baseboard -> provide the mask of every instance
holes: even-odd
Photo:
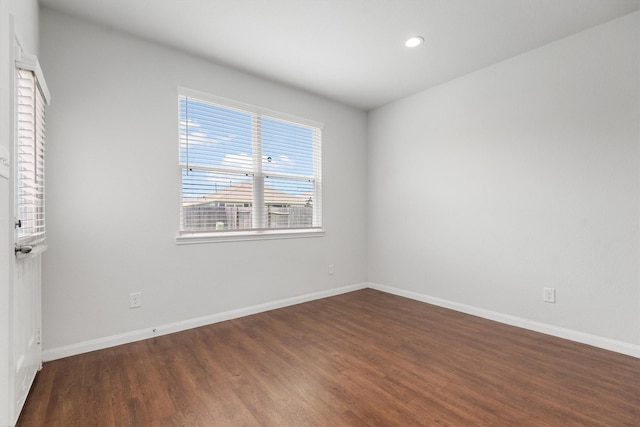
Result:
[[[44,350],[42,356],[44,362],[49,361],[133,342],[220,322],[302,303],[363,289],[368,287],[368,283],[362,283],[284,299],[271,302],[200,317],[158,326],[81,342],[76,344]]]
[[[415,292],[387,286],[375,283],[369,283],[369,288],[450,309],[506,324],[550,335],[608,350],[635,357],[640,359],[640,346],[625,342],[602,337],[582,332],[517,317],[460,303],[438,298]]]
[[[172,323],[77,343],[71,345],[44,350],[42,356],[44,362],[155,337],[263,312],[363,289],[368,287],[373,289],[473,315],[506,324],[562,338],[635,357],[640,358],[640,346],[569,329],[530,320],[414,292],[369,282],[288,298],[271,302]]]

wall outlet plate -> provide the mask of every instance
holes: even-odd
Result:
[[[141,292],[134,292],[130,293],[130,308],[136,308],[141,307]]]
[[[543,288],[543,301],[546,302],[551,303],[555,303],[556,301],[556,292],[554,288]]]

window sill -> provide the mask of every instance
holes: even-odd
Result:
[[[216,233],[196,233],[180,235],[176,237],[176,244],[181,245],[224,242],[247,241],[302,238],[317,237],[322,237],[326,233],[321,229],[314,229],[312,230],[275,230],[253,231],[224,232]]]

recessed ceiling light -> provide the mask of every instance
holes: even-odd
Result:
[[[412,47],[416,47],[423,43],[424,42],[424,38],[420,36],[415,36],[406,40],[405,45],[406,46],[412,48]]]

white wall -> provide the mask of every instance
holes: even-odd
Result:
[[[12,101],[10,94],[12,85],[11,72],[13,65],[10,61],[10,51],[13,45],[13,39],[10,32],[10,15],[13,19],[16,36],[27,53],[38,54],[38,7],[37,0],[0,0],[0,146],[11,152],[11,135],[12,117],[10,108]],[[15,364],[11,363],[9,359],[11,355],[9,321],[12,311],[8,301],[12,301],[11,280],[11,265],[13,258],[13,214],[10,207],[10,201],[9,180],[0,177],[0,425],[8,425],[13,422],[12,411],[10,407],[13,397],[8,395],[13,374],[7,370],[15,368]]]
[[[639,206],[640,142],[640,13],[635,13],[369,112],[369,182],[368,195],[369,281],[417,295],[497,313],[634,345],[640,344]],[[557,289],[557,304],[542,302],[542,287]]]
[[[44,8],[41,12],[41,61],[53,99],[48,115],[47,213],[49,249],[43,258],[43,332],[45,353],[88,341],[307,294],[363,283],[366,279],[366,163],[366,113],[94,25]],[[178,231],[177,92],[178,85],[323,122],[324,212],[325,237],[177,246],[175,240]],[[143,308],[129,310],[128,293],[141,290]],[[327,275],[327,264],[335,264],[336,274]]]
[[[48,112],[48,208],[49,249],[44,258],[43,296],[44,350],[52,355],[58,348],[82,348],[82,343],[264,303],[370,281],[409,293],[630,344],[640,345],[640,152],[639,13],[632,14],[375,110],[367,116],[357,110],[45,9],[41,13],[41,60],[54,101]],[[324,218],[327,234],[322,238],[177,246],[176,87],[180,85],[324,122]],[[128,310],[128,292],[143,291],[143,308]],[[557,288],[557,304],[542,303],[542,287]],[[327,276],[328,263],[336,264],[336,276]]]

